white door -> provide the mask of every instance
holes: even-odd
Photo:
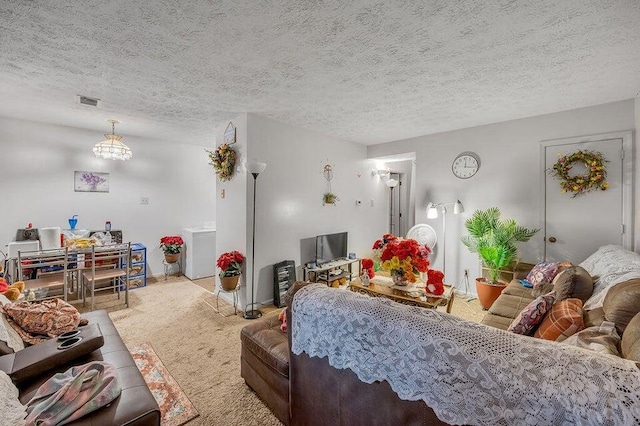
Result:
[[[585,138],[585,141],[576,142],[577,138],[545,142],[542,147],[543,151],[545,178],[544,186],[545,200],[543,227],[545,238],[545,260],[563,261],[568,260],[577,265],[604,244],[616,244],[631,248],[631,225],[625,222],[630,221],[630,181],[630,171],[631,149],[626,147],[630,144],[630,134],[623,134],[618,137],[605,136]],[[561,191],[559,180],[548,173],[561,156],[574,153],[579,150],[587,150],[601,152],[604,158],[609,186],[605,191],[597,190],[572,197],[575,193]],[[569,172],[571,176],[589,174],[586,166],[581,163],[575,163]]]

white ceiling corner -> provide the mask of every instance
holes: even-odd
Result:
[[[255,113],[344,139],[369,144],[633,98],[640,88],[640,0],[446,1],[345,1],[196,0],[185,3],[166,0],[129,1],[3,0],[0,9],[0,115],[107,131],[109,117],[121,120],[120,133],[156,138],[205,142],[213,140],[215,127],[241,112]],[[102,99],[97,110],[77,103],[78,94]]]

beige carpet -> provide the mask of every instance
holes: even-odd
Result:
[[[238,315],[233,315],[233,308],[220,300],[221,314],[215,312],[215,296],[204,288],[212,284],[207,281],[199,282],[205,286],[196,285],[184,277],[169,277],[168,281],[153,282],[146,287],[130,291],[130,308],[125,308],[123,300],[117,300],[114,294],[104,294],[97,296],[95,309],[107,309],[128,348],[148,342],[199,412],[201,416],[191,421],[187,425],[277,425],[281,424],[251,390],[245,384],[240,375],[240,329],[249,322]],[[457,295],[452,308],[452,314],[475,321],[481,320],[484,314],[477,300],[467,302],[463,296]],[[266,315],[272,315],[279,311],[272,306],[261,308]],[[81,312],[86,311],[81,302],[72,302]]]
[[[130,308],[126,309],[122,301],[118,301],[114,294],[103,294],[96,298],[96,309],[108,309],[112,318],[126,345],[130,348],[149,342],[168,370],[200,413],[199,417],[189,422],[188,425],[275,425],[281,424],[251,390],[245,384],[240,375],[240,329],[250,321],[237,316],[224,317],[214,311],[210,304],[212,294],[184,278],[171,277],[168,281],[159,281],[142,288],[130,291]],[[82,303],[73,303],[82,311]]]

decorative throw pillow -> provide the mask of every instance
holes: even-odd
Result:
[[[613,323],[609,322],[605,322],[599,326],[589,327],[567,338],[561,343],[571,345],[610,355],[619,356],[618,345],[621,339],[617,332]]]
[[[533,297],[537,297],[541,295],[551,293],[549,292],[555,291],[554,285],[548,282],[544,282],[539,284],[539,285],[532,289],[531,294]],[[556,295],[556,297],[556,302],[558,299]]]
[[[11,303],[11,302],[7,297],[2,294],[0,294],[0,306],[6,304]]]
[[[545,295],[540,296],[531,302],[520,312],[507,329],[507,330],[517,334],[528,335],[533,332],[537,325],[541,323],[545,315],[551,308],[555,299],[553,292]]]
[[[0,355],[4,355],[12,353],[24,349],[24,343],[18,334],[9,323],[4,315],[0,313]]]
[[[287,307],[285,307],[279,314],[278,319],[281,323],[281,324],[280,328],[283,333],[287,333],[287,326],[286,313]]]
[[[527,282],[531,283],[534,288],[544,282],[552,282],[553,279],[558,272],[559,264],[555,262],[541,262],[534,266],[525,279]]]
[[[570,298],[555,303],[543,320],[534,335],[537,338],[542,338],[547,340],[562,341],[584,328],[583,313],[582,307],[583,303],[580,299],[574,298]]]
[[[557,274],[553,281],[553,285],[556,293],[556,300],[559,301],[570,298],[578,298],[584,303],[591,295],[593,291],[593,282],[591,277],[585,269],[579,266],[572,266]]]

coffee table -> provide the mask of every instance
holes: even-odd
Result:
[[[376,278],[372,279],[369,286],[364,286],[359,278],[355,278],[349,285],[349,290],[359,293],[365,294],[374,297],[385,297],[405,305],[416,306],[434,309],[440,306],[446,306],[446,312],[450,314],[455,294],[452,286],[444,284],[445,290],[442,297],[431,297],[427,296],[422,298],[414,296],[405,291],[394,288],[375,282]]]

